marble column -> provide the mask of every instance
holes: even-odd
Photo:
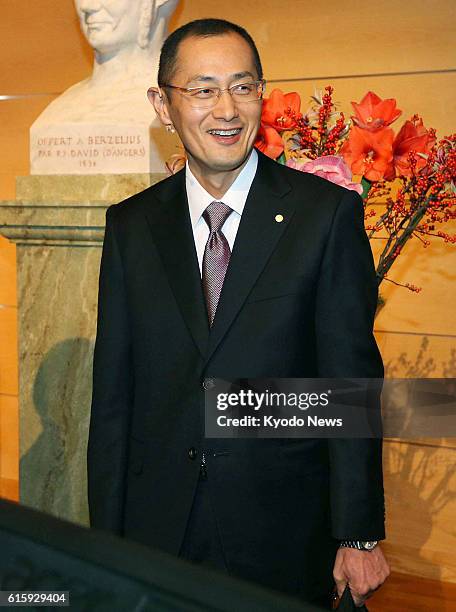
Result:
[[[20,443],[20,501],[24,504],[80,524],[88,524],[86,468],[86,453],[91,394],[91,372],[96,323],[98,277],[106,210],[108,206],[129,196],[162,179],[164,175],[33,176],[17,178],[17,200],[0,202],[0,234],[17,244]]]

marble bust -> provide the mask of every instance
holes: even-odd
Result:
[[[35,121],[31,129],[31,173],[81,173],[110,172],[110,167],[116,167],[111,171],[119,172],[119,157],[124,157],[125,172],[146,171],[144,157],[152,156],[150,171],[163,170],[167,151],[160,151],[160,144],[157,140],[159,123],[147,98],[147,89],[156,83],[160,50],[168,32],[168,22],[179,0],[74,0],[83,33],[94,50],[94,63],[92,76],[72,86],[50,104]],[[140,151],[142,146],[145,150],[144,154],[136,170],[131,167],[134,150]],[[115,150],[100,149],[97,154],[93,148],[110,145],[120,147],[128,144],[130,154]],[[151,141],[147,143],[146,128]],[[78,147],[84,149],[84,153],[78,153]],[[136,132],[142,128],[142,137]],[[115,152],[117,162],[112,164]],[[152,149],[148,153],[148,143]]]

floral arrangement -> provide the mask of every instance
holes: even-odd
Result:
[[[456,213],[453,207],[456,196],[456,133],[437,141],[435,130],[425,128],[422,119],[416,115],[405,121],[397,133],[390,127],[403,112],[397,108],[395,99],[382,99],[373,92],[368,92],[359,103],[351,102],[355,113],[348,122],[343,113],[337,111],[332,99],[333,87],[327,86],[324,92],[316,92],[306,113],[302,113],[300,96],[296,93],[285,93],[275,88],[263,102],[261,125],[255,146],[265,154],[283,164],[302,171],[315,174],[359,193],[363,199],[365,210],[365,226],[369,239],[380,239],[386,241],[376,268],[378,285],[385,279],[419,293],[421,289],[409,283],[403,285],[387,277],[389,270],[409,239],[416,238],[426,247],[430,244],[429,236],[435,236],[449,243],[456,243],[456,236],[435,228],[456,219]],[[375,203],[384,203],[380,213],[370,206]]]

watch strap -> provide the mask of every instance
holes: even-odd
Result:
[[[369,541],[349,540],[345,540],[340,542],[340,547],[351,548],[364,551],[371,551],[377,546],[378,542],[376,541]]]

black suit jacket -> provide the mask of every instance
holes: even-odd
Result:
[[[100,276],[98,323],[94,360],[93,398],[88,451],[89,501],[91,524],[178,555],[198,478],[200,454],[192,461],[187,450],[211,448],[208,467],[211,492],[228,563],[233,573],[306,596],[330,577],[338,539],[380,539],[385,536],[380,440],[204,439],[204,378],[333,377],[383,377],[383,366],[372,332],[377,296],[377,286],[369,243],[363,225],[363,206],[358,195],[318,177],[288,169],[260,154],[258,168],[243,213],[213,326],[209,328],[187,203],[183,171],[108,209]],[[278,213],[285,219],[279,224],[274,219]]]

